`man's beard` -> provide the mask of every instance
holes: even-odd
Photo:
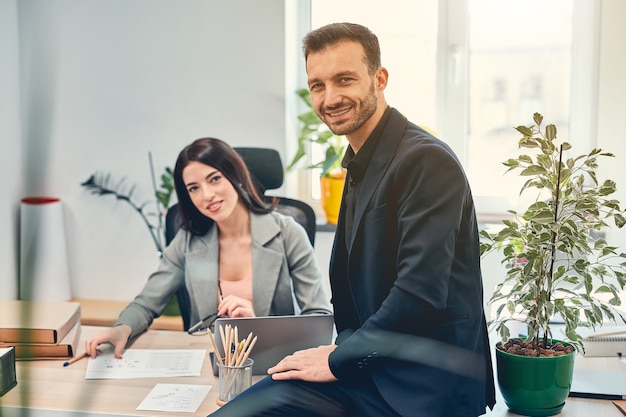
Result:
[[[375,91],[374,82],[372,82],[368,95],[361,101],[361,107],[359,113],[356,114],[354,118],[342,124],[333,126],[327,123],[327,125],[334,134],[339,136],[343,135],[347,135],[357,130],[375,113],[377,106],[377,99]]]

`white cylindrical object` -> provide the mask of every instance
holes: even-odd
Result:
[[[28,197],[21,200],[20,238],[20,300],[35,300],[68,301],[71,297],[67,250],[62,205],[60,199],[52,197]]]

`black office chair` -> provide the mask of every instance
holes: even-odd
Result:
[[[275,196],[266,196],[264,192],[281,187],[284,179],[284,168],[279,154],[275,149],[246,147],[234,147],[246,164],[252,176],[253,181],[260,194],[269,201]],[[278,197],[276,211],[293,217],[306,231],[311,244],[315,245],[316,217],[313,208],[308,204],[302,201],[285,197]],[[165,234],[166,244],[170,243],[180,227],[180,221],[178,217],[178,204],[174,204],[167,211],[165,223]],[[185,330],[194,324],[189,322],[190,300],[186,287],[182,287],[176,294]]]
[[[275,149],[265,148],[243,147],[236,147],[234,148],[244,161],[250,172],[260,194],[264,196],[267,190],[277,189],[283,185],[284,177],[284,168],[279,154]],[[315,242],[316,224],[316,217],[313,208],[308,204],[303,201],[284,197],[278,197],[278,204],[275,210],[281,213],[292,217],[300,224],[304,227],[311,243],[314,247]],[[271,200],[272,196],[266,196],[267,200]]]

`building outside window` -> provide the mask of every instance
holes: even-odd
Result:
[[[311,0],[311,27],[315,28],[331,22],[348,21],[364,24],[377,34],[381,43],[382,63],[390,72],[386,97],[389,104],[404,113],[412,121],[433,130],[454,149],[464,165],[474,193],[479,217],[502,217],[509,208],[518,204],[516,176],[504,175],[505,169],[501,162],[516,154],[518,133],[512,127],[531,123],[534,111],[542,113],[546,121],[557,124],[559,137],[586,149],[595,125],[593,114],[597,73],[596,61],[599,6],[594,2],[579,0],[554,0],[547,2],[540,0],[435,0],[415,2],[410,0],[390,0],[382,7],[375,0]],[[304,197],[314,202],[319,196],[319,173],[310,173],[310,185]],[[581,132],[578,137],[569,137],[569,131]]]

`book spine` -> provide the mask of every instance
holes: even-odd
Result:
[[[52,358],[63,358],[72,356],[72,349],[71,345],[58,345],[50,344],[49,346],[40,344],[35,345],[23,344],[16,344],[12,346],[15,351],[15,355],[17,359],[25,359],[49,357]]]
[[[0,341],[7,343],[49,343],[53,344],[58,343],[59,339],[57,331],[53,329],[16,329],[0,328]]]

